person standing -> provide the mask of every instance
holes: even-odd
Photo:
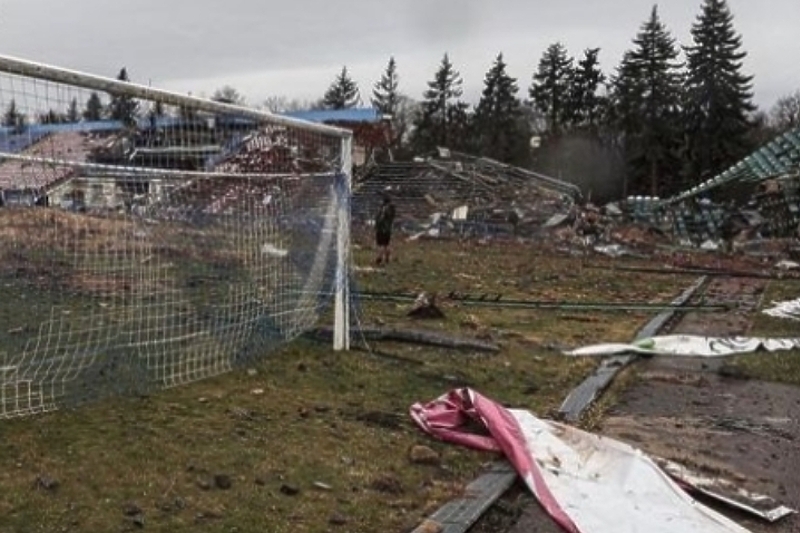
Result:
[[[384,196],[382,202],[375,219],[375,234],[378,253],[375,264],[380,265],[384,263],[389,263],[391,256],[391,250],[390,246],[392,234],[392,228],[396,213],[395,207],[388,196]]]

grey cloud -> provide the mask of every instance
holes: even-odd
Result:
[[[276,92],[303,98],[320,94],[338,70],[347,63],[366,94],[390,55],[397,55],[406,92],[418,97],[445,51],[450,52],[457,67],[463,73],[468,95],[476,96],[492,57],[502,50],[524,90],[544,48],[558,39],[576,56],[585,48],[599,45],[604,69],[611,72],[651,8],[653,1],[535,0],[334,0],[265,1],[261,0],[142,0],[127,2],[116,0],[4,0],[0,17],[0,52],[100,74],[114,75],[123,64],[128,67],[135,80],[208,92],[226,78],[248,84],[243,90],[258,98]],[[745,69],[756,76],[757,103],[767,107],[778,96],[800,88],[800,72],[795,66],[800,50],[795,28],[800,16],[800,3],[795,0],[728,0],[748,53]],[[680,42],[688,44],[688,32],[699,11],[701,0],[673,0],[660,4],[661,16]],[[286,84],[275,77],[282,73]],[[183,87],[190,81],[198,87]]]

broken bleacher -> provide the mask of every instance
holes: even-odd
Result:
[[[580,190],[574,185],[540,174],[485,158],[440,150],[440,156],[422,161],[386,163],[372,166],[354,186],[352,217],[354,222],[370,223],[384,195],[390,196],[397,209],[400,225],[411,230],[435,218],[446,218],[462,230],[477,227],[480,232],[528,232],[540,228],[555,214],[569,211],[580,198]]]

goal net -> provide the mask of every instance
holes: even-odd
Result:
[[[0,419],[85,403],[107,395],[136,394],[206,378],[249,363],[303,333],[323,319],[334,319],[334,348],[348,348],[348,269],[350,173],[350,134],[344,130],[290,119],[264,112],[0,56],[0,398]]]

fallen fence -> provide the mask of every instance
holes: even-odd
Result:
[[[525,300],[513,300],[503,299],[501,295],[467,296],[452,294],[443,296],[443,300],[469,306],[482,306],[504,308],[583,311],[644,311],[651,312],[666,311],[674,309],[676,303],[620,302],[568,302]],[[402,302],[414,302],[419,296],[406,293],[374,292],[357,292],[356,297],[364,300]],[[709,312],[728,311],[732,307],[727,304],[699,304],[697,305],[682,305],[681,309],[701,312],[705,311]]]

